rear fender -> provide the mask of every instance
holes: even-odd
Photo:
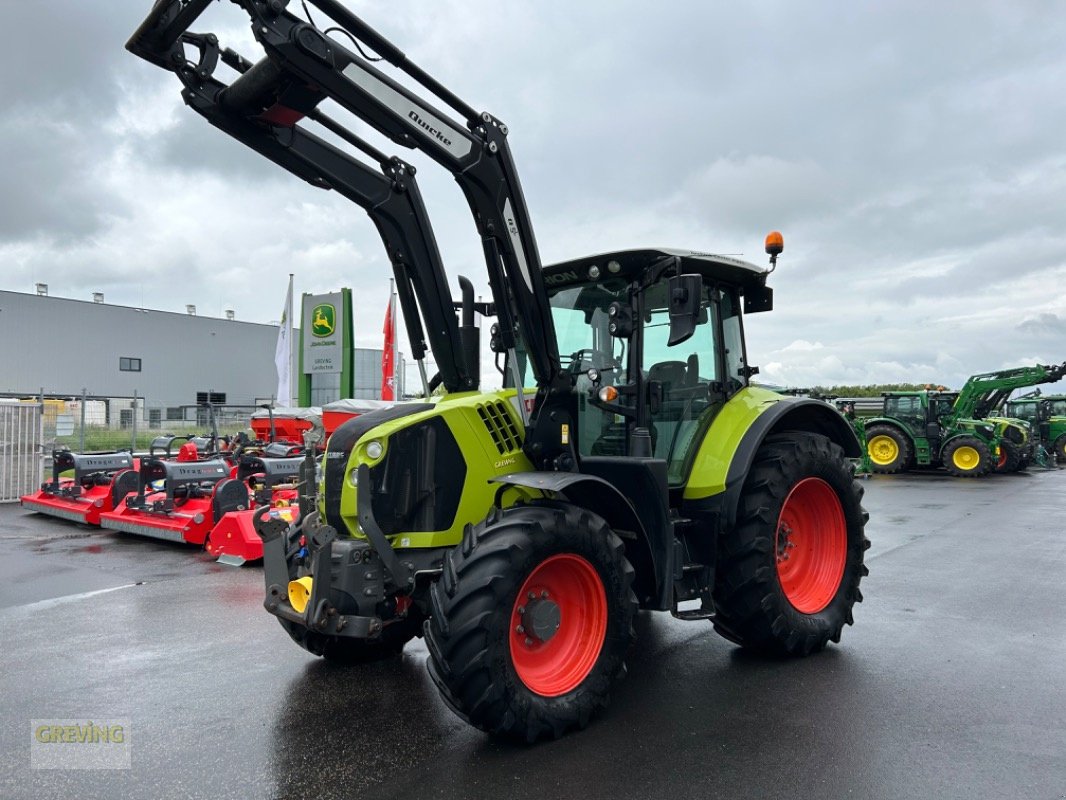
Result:
[[[695,492],[692,486],[686,487],[685,502],[696,508],[713,507],[718,519],[719,530],[731,529],[735,523],[736,512],[744,482],[753,464],[757,451],[768,436],[788,431],[822,434],[840,446],[848,458],[862,458],[862,448],[855,432],[847,420],[838,412],[823,402],[806,398],[784,397],[762,390],[753,397],[760,402],[757,406],[748,401],[749,413],[743,416],[736,414],[730,424],[733,430],[743,425],[743,430],[730,453],[726,450],[731,444],[723,438],[715,437],[716,424],[712,424],[701,446],[697,460],[704,459],[718,467],[717,491]],[[722,481],[722,464],[728,464]],[[697,462],[692,473],[700,466]]]

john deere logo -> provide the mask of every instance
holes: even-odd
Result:
[[[315,307],[312,314],[312,335],[317,338],[322,338],[330,336],[335,332],[335,319],[336,315],[335,308],[332,304],[322,304]]]

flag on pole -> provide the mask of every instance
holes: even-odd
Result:
[[[291,382],[292,326],[293,277],[290,273],[287,294],[280,324],[275,354],[275,363],[278,379],[277,388],[275,396],[277,406],[286,407],[290,405],[292,399]]]
[[[393,297],[390,293],[383,329],[384,338],[381,365],[382,373],[381,400],[395,400],[395,362],[394,358],[395,342],[395,320],[393,304]]]

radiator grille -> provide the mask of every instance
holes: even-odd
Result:
[[[493,442],[501,455],[515,452],[521,450],[521,434],[505,401],[496,401],[478,407],[478,412]]]

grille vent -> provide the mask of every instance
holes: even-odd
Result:
[[[521,450],[521,436],[506,402],[496,401],[477,407],[478,413],[485,425],[488,432],[501,455]]]

